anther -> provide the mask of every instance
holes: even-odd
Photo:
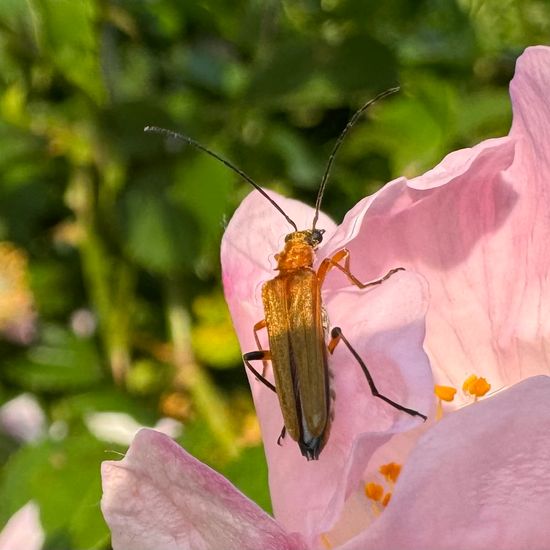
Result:
[[[434,385],[434,393],[440,400],[449,402],[453,401],[454,398],[457,391],[454,387],[438,385]]]
[[[395,483],[397,480],[401,471],[402,466],[394,462],[391,462],[380,466],[379,471],[385,478],[388,483]]]
[[[483,396],[490,390],[491,386],[484,377],[478,377],[475,375],[470,375],[464,382],[462,387],[463,391],[472,395],[476,398]]]
[[[365,493],[368,498],[374,501],[379,501],[383,498],[384,491],[383,487],[379,484],[372,482],[370,482],[365,485]]]
[[[457,391],[456,388],[450,386],[434,385],[434,393],[438,399],[436,411],[436,420],[440,420],[443,416],[443,412],[442,401],[450,402],[454,400],[455,395]]]

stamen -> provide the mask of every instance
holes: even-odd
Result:
[[[450,402],[454,399],[457,389],[449,386],[435,385],[434,388],[434,393],[440,400]]]
[[[388,483],[395,483],[397,480],[401,471],[402,466],[394,462],[391,462],[380,466],[379,471],[385,478]]]
[[[377,502],[373,501],[372,503],[371,501],[371,511],[373,518],[378,518],[383,510],[383,508],[379,502]]]
[[[440,420],[443,416],[443,412],[442,401],[450,402],[454,400],[455,395],[457,391],[456,388],[448,386],[436,385],[434,387],[434,392],[438,399],[436,411],[436,420]]]
[[[333,547],[326,533],[324,533],[320,535],[320,539],[324,547],[328,550],[332,550],[334,548]]]
[[[365,493],[368,498],[374,501],[379,501],[383,498],[384,491],[383,487],[379,484],[370,482],[365,485]]]
[[[463,391],[472,395],[476,398],[483,396],[490,390],[491,386],[484,377],[478,377],[475,375],[471,375],[464,381],[463,386]]]
[[[371,508],[373,517],[378,517],[390,501],[392,493],[389,491],[385,493],[384,487],[380,484],[373,482],[369,482],[365,484],[364,492],[367,498],[371,500]],[[400,464],[394,462],[390,462],[380,466],[378,471],[385,479],[392,488],[399,476],[402,468]]]

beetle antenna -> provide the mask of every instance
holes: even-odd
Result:
[[[258,191],[283,215],[289,224],[298,232],[298,229],[295,223],[271,197],[249,176],[243,171],[216,153],[189,137],[174,131],[154,126],[148,126],[143,129],[148,133],[154,133],[163,135],[180,140],[204,152],[217,160],[236,173],[254,187]]]
[[[336,154],[347,134],[360,117],[368,108],[379,100],[382,99],[399,91],[401,87],[397,86],[389,89],[381,93],[363,105],[351,118],[339,136],[330,154],[327,164],[319,189],[315,206],[315,213],[312,226],[314,230],[318,220],[322,198],[331,170]]]

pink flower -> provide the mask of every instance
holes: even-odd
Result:
[[[355,502],[336,535],[361,529],[357,536],[339,548],[343,550],[375,550],[516,549],[544,550],[550,544],[550,526],[547,519],[550,508],[550,440],[550,378],[533,377],[495,396],[448,415],[420,438],[406,463],[390,503],[376,520],[365,497],[363,507]],[[320,539],[306,543],[300,535],[290,533],[232,486],[226,479],[192,457],[167,436],[149,429],[141,429],[123,460],[104,462],[102,470],[104,491],[102,510],[111,529],[113,550],[294,550],[323,547]],[[336,538],[330,533],[324,539],[336,546]],[[316,493],[312,493],[310,506],[316,506]],[[294,490],[300,493],[298,481]]]
[[[334,417],[329,439],[318,461],[308,462],[302,457],[298,445],[287,436],[281,446],[277,444],[283,422],[277,396],[247,371],[260,423],[269,469],[270,487],[275,516],[289,531],[299,531],[309,540],[328,530],[338,517],[347,495],[357,484],[373,452],[394,433],[422,424],[420,420],[397,410],[372,396],[361,368],[343,345],[339,345],[328,362],[334,377],[331,385],[335,392]],[[338,287],[339,276],[331,271],[327,276],[323,298],[331,327],[339,326],[359,354],[367,363],[379,391],[401,404],[428,415],[433,405],[433,384],[429,363],[422,347],[424,336],[424,320],[428,299],[425,282],[412,272],[399,272],[373,290],[361,290],[354,286]],[[252,325],[264,318],[260,294],[262,282],[274,277],[274,254],[282,249],[289,228],[284,218],[257,192],[253,192],[241,203],[230,222],[223,237],[221,254],[225,294],[243,352],[257,350]],[[300,228],[310,228],[315,211],[306,205],[270,193]],[[333,251],[331,236],[338,228],[323,215],[317,226],[325,230],[324,241],[318,249],[316,266]],[[390,268],[399,267],[399,263],[384,268],[374,278],[384,275]],[[268,348],[265,332],[261,336],[263,350]],[[355,272],[355,259],[352,255],[350,268]]]
[[[24,506],[11,517],[0,533],[0,550],[41,550],[45,539],[45,535],[40,522],[40,514],[38,505],[31,501]]]
[[[334,249],[345,243],[354,257],[354,269],[363,277],[368,278],[397,263],[422,274],[429,281],[430,305],[426,321],[426,347],[437,383],[459,386],[468,375],[481,372],[496,389],[530,376],[550,372],[548,341],[550,334],[550,213],[550,104],[547,99],[550,86],[550,48],[539,46],[527,49],[517,62],[516,73],[510,87],[514,118],[508,137],[487,140],[472,148],[452,152],[435,168],[414,179],[397,178],[371,197],[365,198],[350,211],[332,240]]]
[[[550,436],[550,378],[536,374],[547,373],[548,307],[547,277],[550,245],[549,191],[545,184],[550,177],[550,110],[545,95],[550,86],[550,48],[529,48],[519,60],[511,89],[515,120],[510,134],[449,155],[437,167],[413,181],[401,177],[356,205],[338,228],[323,216],[317,226],[327,231],[318,252],[319,261],[346,246],[351,252],[351,271],[362,281],[374,279],[395,267],[407,267],[371,291],[355,289],[336,269],[328,275],[323,296],[331,326],[339,326],[369,367],[380,392],[405,405],[428,414],[434,401],[430,369],[422,348],[428,293],[420,272],[427,278],[431,296],[425,345],[432,362],[437,383],[459,387],[470,374],[485,376],[494,388],[514,384],[511,388],[419,427],[418,421],[373,397],[354,358],[340,345],[330,360],[336,394],[335,417],[328,443],[317,462],[306,462],[289,436],[280,447],[276,443],[283,422],[276,396],[251,376],[250,381],[264,437],[276,523],[210,469],[194,460],[168,438],[150,431],[140,431],[124,461],[105,463],[103,510],[113,532],[113,549],[260,548],[340,547],[346,550],[385,549],[546,548],[550,546]],[[255,191],[245,199],[230,222],[221,246],[224,286],[243,352],[256,350],[252,326],[263,318],[260,295],[261,283],[274,276],[273,254],[281,250],[284,235],[290,231],[283,217]],[[301,229],[311,227],[312,208],[271,194]],[[398,484],[384,468],[393,463],[404,464]],[[465,395],[454,401],[456,407],[472,400]],[[392,493],[384,509],[382,498]]]

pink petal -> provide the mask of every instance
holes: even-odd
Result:
[[[35,441],[44,436],[46,428],[46,417],[37,399],[30,393],[21,394],[0,407],[0,429],[14,438],[23,442],[30,442]]]
[[[111,530],[113,550],[201,550],[226,548],[279,550],[304,549],[303,544],[298,536],[288,534],[269,516],[243,495],[224,478],[192,457],[167,436],[153,430],[143,429],[137,434],[123,461],[105,461],[102,466],[103,488],[102,511]]]
[[[438,383],[459,386],[469,374],[483,375],[496,388],[532,375],[549,372],[550,280],[547,276],[550,266],[550,191],[550,110],[546,93],[550,86],[550,48],[528,48],[519,60],[511,89],[514,112],[514,125],[509,137],[488,140],[474,147],[450,154],[436,167],[424,175],[409,181],[403,178],[391,182],[375,195],[364,200],[351,211],[327,247],[334,251],[348,238],[355,269],[361,279],[372,277],[398,264],[421,273],[428,279],[431,297],[427,321],[426,346]],[[346,283],[341,277],[333,280],[334,289]]]
[[[299,531],[312,541],[335,521],[349,491],[359,479],[372,452],[394,433],[417,424],[420,420],[398,411],[372,396],[362,370],[341,343],[329,363],[334,375],[334,388],[336,392],[335,419],[329,440],[318,461],[308,463],[301,455],[297,445],[288,436],[281,447],[276,443],[283,424],[277,396],[253,378],[249,377],[260,422],[269,466],[272,498],[276,518],[290,531]],[[428,414],[433,400],[433,385],[429,364],[422,348],[424,333],[424,318],[428,298],[425,283],[412,273],[398,273],[379,287],[365,291],[350,286],[338,294],[327,292],[324,297],[331,326],[340,326],[351,343],[368,363],[380,391],[399,402]],[[222,246],[222,263],[226,295],[243,352],[256,349],[252,328],[263,316],[260,294],[261,283],[275,275],[266,257],[282,248],[284,236],[290,230],[284,225],[284,219],[273,209],[260,210],[266,200],[252,194],[242,204],[228,226]],[[303,206],[305,213],[305,223],[311,223],[311,211]],[[288,200],[277,196],[277,202],[287,209]],[[260,338],[264,348],[269,347],[264,330]],[[318,254],[319,261],[325,257],[322,246]],[[334,276],[330,272],[327,281]]]
[[[412,550],[485,550],[491,548],[498,550],[513,550],[522,549],[540,550],[550,547],[550,525],[548,518],[550,507],[550,405],[550,377],[539,376],[528,379],[493,397],[459,410],[447,416],[422,437],[406,463],[388,507],[370,528],[344,546],[340,550],[362,550],[366,548]]]
[[[40,523],[40,513],[38,505],[31,501],[13,515],[0,533],[0,550],[41,550],[45,539],[45,535]]]

